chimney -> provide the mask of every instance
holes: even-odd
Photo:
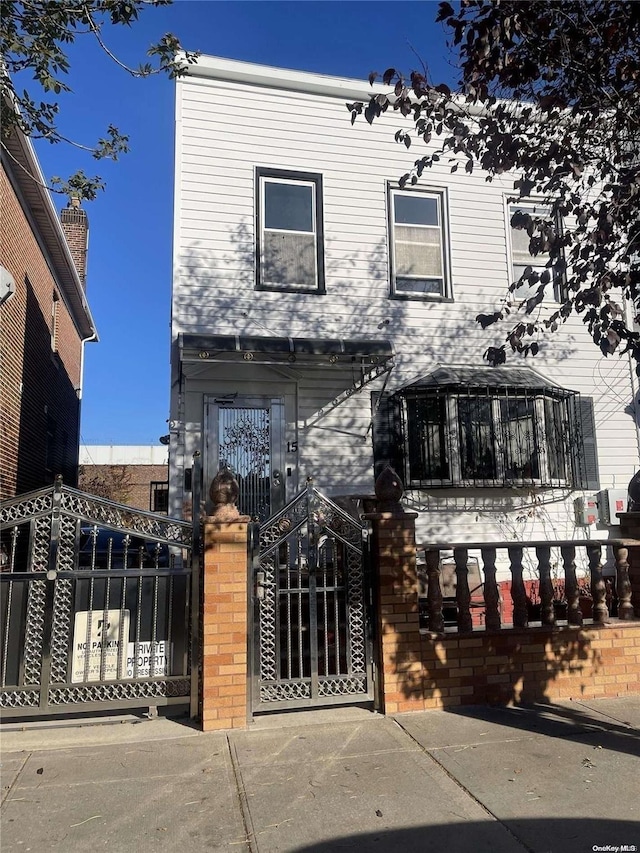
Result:
[[[62,228],[83,287],[86,289],[86,272],[88,237],[88,220],[86,212],[80,208],[80,198],[72,197],[68,206],[61,211],[61,220]]]

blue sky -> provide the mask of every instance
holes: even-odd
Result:
[[[154,444],[168,431],[170,306],[172,260],[174,84],[165,78],[133,79],[105,56],[90,35],[81,37],[69,50],[71,70],[67,80],[74,93],[61,98],[60,127],[64,135],[85,143],[93,143],[111,122],[130,137],[131,151],[116,163],[94,160],[69,146],[40,143],[36,146],[45,176],[67,176],[79,168],[102,177],[108,186],[96,201],[85,205],[90,223],[87,293],[101,341],[86,346],[81,442],[89,444]],[[186,49],[240,60],[364,79],[371,71],[393,66],[406,71],[418,66],[417,54],[427,63],[434,79],[452,81],[456,75],[447,58],[446,39],[441,25],[433,23],[437,10],[437,2],[271,2],[234,2],[230,0],[178,0],[171,7],[145,10],[131,29],[110,27],[103,32],[108,48],[122,60],[135,65],[144,60],[147,47],[168,31],[176,33]],[[64,206],[64,198],[55,197],[58,207]]]

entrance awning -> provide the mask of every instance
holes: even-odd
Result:
[[[392,369],[394,352],[391,342],[386,340],[325,339],[236,335],[238,336],[180,334],[178,339],[181,363],[185,365],[230,364],[261,365],[288,369],[294,375],[308,369],[329,371],[340,374],[340,383],[344,389],[313,416],[305,420],[305,426],[313,426],[348,398],[379,377],[385,376],[385,384]]]
[[[346,366],[357,364],[369,369],[384,364],[394,357],[391,341],[384,340],[353,340],[252,336],[240,335],[234,336],[181,334],[179,338],[180,356],[182,362],[196,362],[234,363],[246,361],[262,364],[296,364],[307,367]]]

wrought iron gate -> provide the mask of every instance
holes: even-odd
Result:
[[[192,525],[97,498],[58,483],[0,504],[2,571],[0,577],[0,705],[4,716],[45,715],[107,709],[189,703],[191,690],[191,662]]]
[[[369,614],[370,605],[366,531],[359,522],[323,495],[309,482],[306,490],[298,494],[289,504],[263,524],[253,528],[250,580],[254,606],[251,678],[252,712],[288,708],[364,702],[373,699],[370,625]]]

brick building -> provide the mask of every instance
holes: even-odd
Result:
[[[167,512],[168,482],[168,448],[164,446],[112,445],[83,445],[80,449],[80,471],[79,484],[81,489],[139,509],[160,512]]]
[[[85,295],[86,258],[88,227],[86,213],[76,204],[62,211],[62,223],[49,193],[31,141],[16,130],[2,144],[0,178],[0,270],[3,284],[0,302],[0,500],[52,483],[57,474],[62,474],[64,481],[73,485],[77,482],[77,474],[84,343],[97,340],[96,328]]]

